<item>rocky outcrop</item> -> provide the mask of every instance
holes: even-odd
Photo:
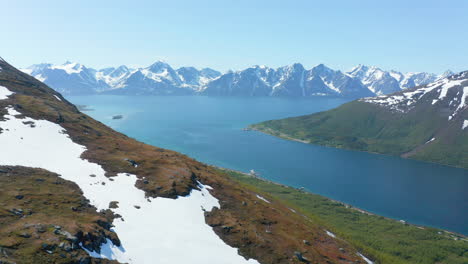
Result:
[[[81,194],[81,190],[73,183],[63,180],[57,175],[44,170],[16,166],[12,167],[0,166],[0,205],[7,210],[0,210],[0,263],[47,263],[51,262],[56,263],[117,263],[107,260],[92,259],[83,249],[100,252],[101,245],[109,239],[116,245],[120,245],[120,241],[116,234],[110,230],[113,216],[98,213]]]

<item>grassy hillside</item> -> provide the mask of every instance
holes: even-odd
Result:
[[[362,211],[317,195],[270,182],[244,174],[225,170],[225,173],[246,187],[260,193],[269,200],[278,200],[287,205],[305,218],[319,223],[340,238],[344,239],[360,250],[360,252],[378,263],[406,264],[423,263],[445,263],[455,264],[468,263],[468,238],[433,228],[421,227],[410,225],[394,220],[366,213]]]
[[[275,136],[303,141],[309,143],[341,148],[401,156],[454,166],[468,168],[468,130],[461,130],[460,122],[448,122],[446,114],[441,113],[440,109],[423,105],[407,113],[403,113],[392,111],[374,104],[358,101],[354,101],[331,110],[304,116],[268,121],[253,125],[249,127]],[[467,111],[460,113],[461,119],[467,119]],[[426,144],[432,137],[437,139]]]

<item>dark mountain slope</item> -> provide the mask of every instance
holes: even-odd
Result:
[[[396,155],[454,166],[468,168],[468,107],[468,72],[463,72],[426,85],[384,96],[366,98],[348,103],[332,110],[305,116],[263,122],[252,126],[252,128],[275,135],[305,141],[310,143],[357,150]]]

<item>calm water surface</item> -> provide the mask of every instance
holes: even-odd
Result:
[[[300,115],[326,110],[337,106],[347,101],[340,99],[322,98],[300,99],[270,98],[236,98],[192,96],[186,97],[85,96],[73,96],[68,98],[72,103],[86,105],[95,110],[86,112],[93,117],[119,131],[146,143],[184,153],[203,162],[242,171],[253,169],[261,174],[265,178],[295,187],[304,187],[309,191],[329,197],[384,216],[405,220],[417,224],[433,226],[468,234],[468,170],[460,169],[394,157],[310,145],[281,139],[253,131],[241,131],[247,125],[261,121]],[[112,115],[124,115],[123,119],[113,120]]]

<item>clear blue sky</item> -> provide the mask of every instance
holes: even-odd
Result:
[[[211,67],[219,70],[238,69],[257,64],[263,64],[273,67],[299,62],[308,68],[320,63],[342,70],[346,70],[358,63],[380,66],[385,69],[395,69],[403,71],[428,71],[438,73],[448,69],[456,71],[468,70],[468,0],[458,0],[354,1],[348,0],[336,1],[290,0],[286,1],[240,0],[159,1],[155,0],[141,1],[114,1],[16,0],[1,2],[0,29],[0,55],[18,67],[23,67],[42,62],[61,63],[67,60],[77,61],[95,68],[119,65],[147,66],[159,58],[176,67],[181,66]]]

